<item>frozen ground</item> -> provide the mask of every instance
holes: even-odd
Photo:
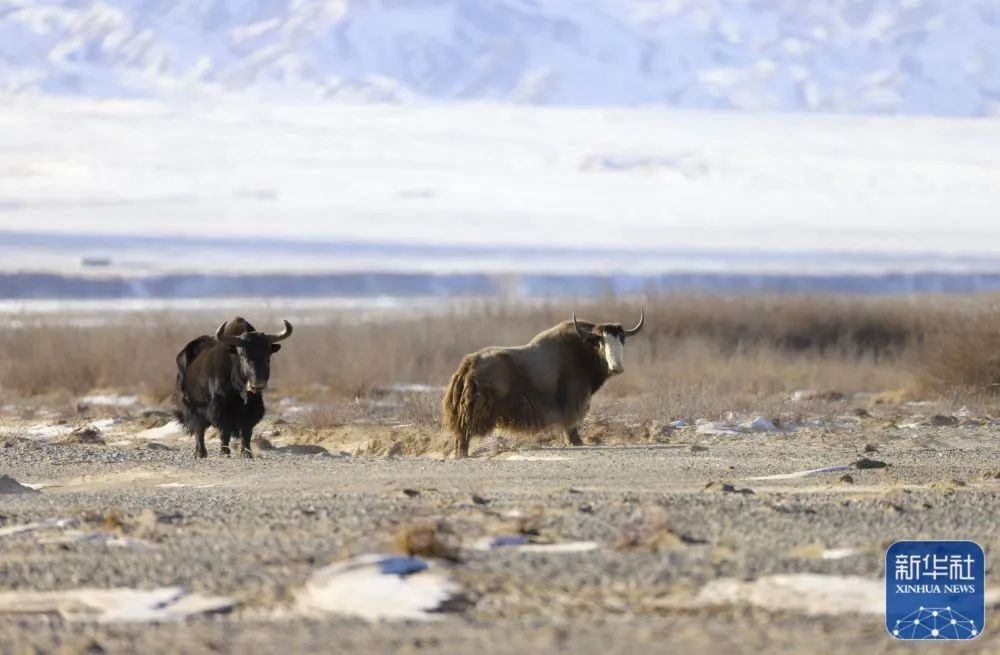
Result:
[[[902,538],[970,538],[985,546],[988,572],[995,571],[998,533],[994,426],[975,418],[941,428],[916,416],[911,428],[869,419],[793,432],[707,433],[680,427],[654,444],[521,451],[458,461],[401,454],[386,457],[341,453],[336,446],[262,449],[253,462],[213,455],[202,461],[191,460],[186,440],[131,438],[107,445],[57,445],[7,426],[0,453],[0,482],[0,642],[19,652],[247,652],[372,652],[534,652],[542,649],[590,654],[680,651],[691,653],[801,653],[868,653],[909,652],[913,648],[892,640],[882,627],[881,594],[885,546]],[[378,575],[360,562],[328,568],[353,556],[399,550],[414,549],[432,568],[409,579]],[[996,647],[998,632],[988,627],[975,643],[952,645],[955,652],[982,652]],[[418,622],[370,624],[356,617],[405,615]],[[149,600],[185,594],[177,603],[150,609]],[[285,425],[281,443],[295,444],[296,428]],[[422,611],[448,599],[443,613]],[[180,627],[170,620],[191,613]],[[374,601],[377,588],[390,594]]]
[[[0,239],[3,271],[80,271],[82,257],[91,257],[91,275],[193,271],[315,272],[319,271],[542,272],[793,271],[797,273],[996,270],[991,258],[1000,252],[1000,186],[1000,121],[767,115],[634,109],[551,109],[481,105],[417,107],[229,104],[169,106],[152,103],[21,99],[0,106],[0,229],[20,234]],[[183,237],[216,239],[193,248]],[[173,237],[162,242],[127,237]]]

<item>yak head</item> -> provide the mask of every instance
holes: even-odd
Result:
[[[287,320],[283,321],[284,329],[279,334],[269,334],[255,331],[252,326],[240,317],[230,322],[224,322],[216,331],[216,339],[227,348],[236,358],[236,365],[241,383],[245,382],[245,390],[249,393],[259,393],[266,389],[269,380],[271,355],[282,348],[278,342],[289,337],[292,333],[292,326]]]
[[[596,350],[606,365],[609,375],[616,375],[624,372],[624,359],[623,355],[626,338],[633,336],[641,330],[644,324],[644,313],[640,307],[640,319],[633,329],[625,329],[620,323],[610,323],[596,324],[591,327],[584,327],[577,320],[574,312],[573,317],[573,322],[577,332],[584,342]]]

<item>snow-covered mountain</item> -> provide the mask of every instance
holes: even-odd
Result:
[[[1000,115],[1000,4],[995,0],[0,0],[0,94],[24,92],[102,96],[183,96],[216,90],[250,92],[273,98],[309,97],[399,101],[411,99],[481,99],[557,105],[611,105],[662,104],[681,107],[955,115]]]

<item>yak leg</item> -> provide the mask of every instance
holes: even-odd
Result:
[[[463,432],[455,436],[455,458],[460,459],[468,457],[469,451],[469,447],[471,436],[468,432]]]
[[[571,446],[579,446],[583,445],[580,435],[579,428],[578,426],[574,426],[566,430],[566,434],[568,441]]]
[[[223,430],[225,431],[220,431],[220,439],[221,441],[220,454],[227,456],[230,456],[231,452],[230,448],[231,432],[227,430]]]
[[[195,442],[194,457],[197,459],[207,458],[207,450],[205,444],[205,428],[202,427],[197,430],[195,434]]]
[[[241,439],[241,456],[246,459],[253,459],[254,457],[251,448],[251,444],[252,428],[242,428],[240,433]]]

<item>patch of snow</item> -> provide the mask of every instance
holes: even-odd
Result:
[[[139,397],[135,395],[95,394],[81,397],[79,401],[84,404],[102,406],[125,407],[136,405],[139,401]]]
[[[51,529],[61,529],[73,523],[73,519],[63,519],[51,518],[40,521],[8,526],[0,527],[0,537],[5,537],[24,533],[38,530]]]
[[[805,478],[823,474],[847,471],[851,467],[844,465],[833,466],[806,470],[789,473],[754,477],[748,478],[748,480],[785,480]]]
[[[37,543],[45,545],[58,545],[80,543],[94,543],[106,545],[112,547],[132,548],[152,545],[142,540],[120,536],[106,532],[74,530],[68,530],[57,537],[39,539]]]
[[[736,426],[727,423],[705,422],[697,424],[696,433],[704,435],[731,435],[740,434],[741,430]]]
[[[396,383],[380,387],[379,390],[397,393],[440,393],[445,391],[447,387],[433,385],[410,383]]]
[[[174,437],[182,437],[186,436],[181,425],[176,421],[172,421],[162,426],[141,431],[135,434],[133,438],[152,441]]]
[[[593,541],[577,541],[553,543],[541,543],[534,541],[531,537],[523,535],[502,535],[480,539],[472,545],[473,550],[486,551],[500,549],[529,553],[569,554],[593,551],[600,548],[600,543]]]
[[[758,416],[747,423],[741,424],[741,428],[751,431],[760,432],[773,432],[779,429],[768,419],[762,416]]]
[[[859,555],[863,553],[863,550],[856,548],[835,548],[831,549],[827,549],[822,553],[821,558],[825,560],[839,560]]]
[[[515,453],[503,458],[506,461],[566,461],[570,459],[569,457],[560,456],[538,455],[530,455]]]
[[[0,613],[30,614],[55,613],[70,621],[95,621],[99,623],[132,622],[159,622],[183,620],[196,615],[227,610],[236,603],[232,598],[188,593],[178,586],[145,590],[126,588],[102,589],[85,588],[60,591],[28,591],[0,592]]]
[[[79,429],[94,428],[103,433],[122,423],[122,419],[118,418],[107,418],[93,421],[83,424],[72,424],[68,423],[59,425],[53,424],[36,424],[28,427],[23,431],[29,438],[33,438],[41,441],[47,441],[67,436]]]
[[[807,616],[833,616],[857,614],[870,615],[883,615],[885,610],[885,581],[852,576],[844,576],[809,573],[766,575],[751,581],[733,578],[724,578],[710,581],[694,596],[693,605],[699,607],[726,605],[749,605],[770,611],[803,614]]]
[[[378,554],[362,555],[315,571],[296,596],[296,609],[303,614],[313,616],[333,614],[359,617],[369,621],[394,620],[426,621],[438,618],[435,612],[458,592],[458,587],[447,576],[427,562],[416,558]]]

